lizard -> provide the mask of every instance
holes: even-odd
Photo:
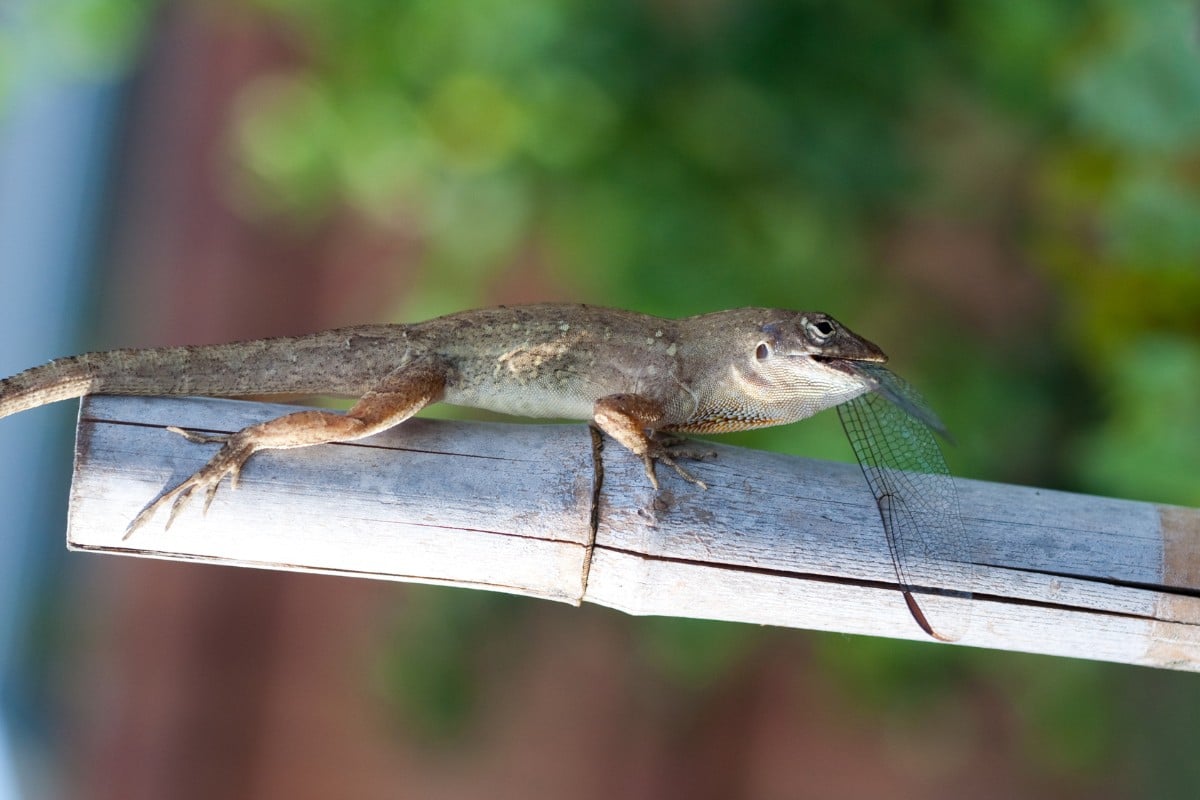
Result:
[[[640,459],[652,488],[660,488],[654,464],[668,465],[683,479],[706,489],[706,484],[678,462],[705,454],[682,447],[677,435],[719,433],[791,423],[849,401],[877,387],[862,365],[887,362],[881,349],[822,312],[750,307],[671,319],[623,310],[576,304],[534,304],[463,311],[417,323],[359,325],[310,334],[209,345],[108,350],[59,359],[0,380],[0,418],[35,407],[88,394],[249,396],[325,395],[357,398],[348,411],[302,410],[219,436],[168,428],[194,442],[222,445],[201,469],[149,502],[128,525],[126,538],[169,504],[167,528],[195,492],[204,492],[206,511],[224,478],[235,488],[243,468],[255,452],[357,440],[400,424],[430,404],[442,402],[526,417],[588,420]]]

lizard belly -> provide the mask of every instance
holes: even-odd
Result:
[[[636,394],[653,399],[662,393],[655,388],[674,379],[673,338],[650,334],[636,340],[637,348],[629,354],[629,347],[608,342],[613,334],[562,321],[533,335],[523,331],[518,341],[507,339],[504,330],[491,331],[485,345],[469,352],[461,350],[437,353],[449,368],[442,402],[532,418],[592,419],[597,398],[615,394]]]
[[[524,386],[515,389],[484,385],[467,387],[448,387],[442,401],[449,404],[482,409],[517,416],[535,418],[591,419],[593,415],[594,398],[550,388],[535,386]]]

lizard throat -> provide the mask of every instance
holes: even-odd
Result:
[[[767,417],[729,413],[710,415],[675,425],[665,426],[663,430],[672,432],[702,434],[711,433],[726,433],[784,424],[785,420]]]

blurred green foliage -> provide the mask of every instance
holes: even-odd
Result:
[[[395,646],[387,650],[377,669],[381,695],[389,699],[410,728],[431,743],[455,742],[465,734],[477,705],[484,675],[502,678],[518,660],[520,639],[514,633],[521,623],[520,601],[515,597],[468,590],[422,591],[418,589],[410,591],[403,615],[392,635]]]
[[[88,80],[107,80],[117,77],[136,57],[152,12],[158,5],[158,0],[44,0],[44,2],[27,2],[0,8],[0,113],[5,107],[7,98],[18,82],[15,73],[19,61],[25,68],[52,73],[63,79]]]
[[[1105,416],[1080,432],[1070,461],[1071,481],[1097,492],[1193,505],[1200,504],[1200,465],[1197,366],[1200,361],[1200,120],[1200,62],[1196,5],[1159,0],[1142,4],[1104,3],[1094,46],[1063,83],[1063,108],[1072,123],[1044,154],[1039,173],[1038,209],[1045,215],[1030,249],[1063,290],[1067,338],[1059,345],[1088,372],[1103,405]]]
[[[317,213],[330,203],[350,203],[378,219],[417,228],[426,239],[432,280],[460,287],[533,247],[581,293],[639,306],[684,311],[717,305],[731,292],[749,303],[797,293],[796,277],[806,271],[807,293],[820,295],[861,274],[864,257],[855,233],[866,217],[900,196],[915,176],[903,155],[901,122],[931,65],[945,60],[945,42],[921,35],[932,4],[887,7],[778,3],[659,6],[640,2],[451,2],[277,4],[313,60],[313,69],[267,77],[251,91],[237,139],[252,177],[246,204],[264,212]]]

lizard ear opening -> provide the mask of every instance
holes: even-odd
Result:
[[[755,349],[755,358],[759,361],[763,361],[769,358],[772,354],[772,347],[766,342],[760,342]]]

